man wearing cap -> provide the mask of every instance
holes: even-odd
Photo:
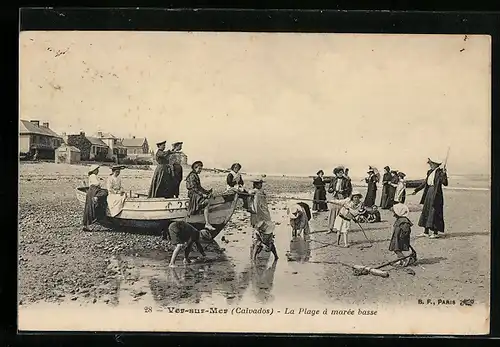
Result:
[[[97,176],[99,172],[99,165],[93,165],[88,169],[89,185],[86,195],[86,199],[83,217],[83,231],[105,231],[110,230],[101,224],[105,220],[107,204],[106,199],[108,195],[107,190],[102,188],[99,180]]]
[[[174,142],[172,145],[172,153],[169,159],[169,163],[171,166],[172,173],[172,177],[171,186],[169,194],[173,197],[177,198],[179,197],[180,185],[182,181],[183,177],[182,158],[181,153],[183,142]]]
[[[166,145],[166,141],[163,141],[156,144],[158,148],[155,157],[157,164],[155,171],[153,175],[149,192],[148,197],[151,198],[161,197],[166,198],[172,198],[172,191],[171,187],[172,181],[172,171],[169,162],[170,155],[173,153],[169,150],[165,150]]]
[[[415,189],[412,195],[416,194],[423,189],[423,194],[419,204],[423,204],[423,208],[417,225],[424,228],[424,232],[419,236],[426,236],[433,239],[438,237],[438,232],[444,233],[445,226],[443,212],[444,207],[443,186],[448,186],[448,180],[446,168],[440,169],[441,161],[428,158],[429,169],[425,180],[422,184]],[[434,232],[431,236],[429,231]]]
[[[344,166],[337,166],[333,171],[335,177],[331,181],[329,185],[328,191],[332,196],[333,199],[344,199],[350,196],[352,192],[352,184],[350,179],[344,175]],[[329,225],[329,231],[326,233],[333,233],[334,226],[335,220],[338,214],[339,210],[336,206],[332,206],[330,210],[328,225]]]

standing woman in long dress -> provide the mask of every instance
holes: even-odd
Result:
[[[189,203],[188,214],[190,216],[198,213],[203,210],[206,225],[205,223],[205,229],[212,231],[216,229],[209,223],[209,211],[210,199],[212,195],[212,189],[208,190],[202,187],[199,175],[203,168],[203,162],[199,161],[195,161],[192,165],[192,170],[186,178],[186,185],[188,192]]]
[[[444,233],[445,226],[444,219],[444,205],[443,186],[448,186],[448,178],[446,168],[443,169],[439,168],[441,161],[429,159],[428,162],[430,169],[427,173],[426,179],[420,186],[416,188],[412,194],[413,195],[417,194],[420,190],[424,190],[420,203],[424,205],[417,225],[424,228],[424,232],[419,236],[427,236],[433,239],[438,237],[438,232]],[[433,235],[430,235],[429,231],[433,231]]]
[[[157,144],[158,149],[155,155],[155,157],[157,164],[155,171],[153,175],[149,192],[148,197],[151,198],[161,197],[166,198],[173,198],[171,186],[173,178],[171,167],[169,162],[169,158],[172,153],[173,152],[169,150],[165,151],[166,141],[162,141]]]
[[[314,178],[313,183],[315,189],[313,207],[313,211],[321,212],[328,211],[326,200],[326,192],[325,183],[323,179],[324,175],[324,170],[319,170],[316,177]]]
[[[105,231],[110,230],[101,224],[104,220],[106,216],[107,201],[106,200],[108,194],[107,190],[102,188],[99,180],[97,176],[99,172],[99,165],[92,165],[88,172],[88,183],[89,187],[86,194],[86,199],[83,217],[83,231]]]
[[[371,166],[367,172],[369,176],[365,178],[365,181],[368,185],[366,196],[364,202],[364,206],[371,207],[375,205],[377,189],[378,177],[375,172],[375,171]]]
[[[387,167],[384,167],[384,173],[382,179],[382,194],[381,198],[380,207],[383,209],[390,209],[391,206],[389,197],[391,185],[390,184],[392,176],[391,175],[391,171],[389,166],[385,166]]]
[[[169,164],[171,165],[172,175],[171,188],[169,194],[170,195],[175,198],[178,198],[180,193],[180,185],[183,179],[183,169],[181,161],[180,152],[182,149],[183,142],[174,142],[172,145],[172,152],[169,159]]]

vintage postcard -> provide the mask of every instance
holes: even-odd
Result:
[[[112,331],[478,335],[489,334],[490,299],[490,199],[491,37],[476,35],[402,35],[200,32],[24,31],[20,36],[19,192],[19,329],[37,331]]]

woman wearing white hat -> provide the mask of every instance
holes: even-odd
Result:
[[[424,232],[419,236],[427,236],[434,239],[438,237],[438,232],[443,233],[445,228],[444,217],[443,213],[444,205],[443,186],[448,186],[448,180],[446,168],[440,169],[441,161],[428,158],[429,169],[425,180],[420,186],[415,189],[412,195],[416,194],[423,189],[423,194],[420,202],[423,206],[422,212],[417,226],[424,228]],[[429,230],[433,232],[431,236]]]
[[[105,218],[107,205],[106,198],[108,194],[107,190],[101,188],[99,180],[97,176],[99,172],[99,165],[93,165],[88,169],[89,183],[89,187],[87,191],[83,219],[83,229],[86,231],[101,231],[110,230],[100,224]]]
[[[122,209],[126,196],[122,186],[121,178],[119,177],[121,170],[125,168],[124,166],[116,165],[111,168],[112,171],[109,178],[107,179],[107,183],[106,187],[108,191],[107,204],[108,202],[108,212],[110,217],[114,217],[120,213]]]

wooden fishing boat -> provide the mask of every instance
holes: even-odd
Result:
[[[205,226],[204,213],[188,216],[188,211],[189,199],[185,198],[175,198],[171,199],[159,198],[149,198],[145,195],[131,192],[126,198],[120,213],[113,217],[107,216],[106,224],[109,224],[114,227],[165,230],[172,221],[184,221],[192,225],[199,230]],[[214,239],[224,228],[231,218],[237,206],[239,194],[235,192],[228,192],[218,196],[215,196],[211,199],[209,211],[210,215],[210,223],[216,229],[210,233]],[[76,189],[76,196],[83,208],[85,206],[87,187],[80,187]]]

